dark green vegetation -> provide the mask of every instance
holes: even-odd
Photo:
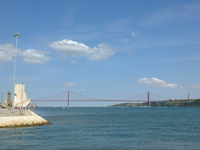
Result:
[[[175,100],[159,101],[154,101],[150,102],[150,106],[153,107],[200,107],[200,99],[191,99],[187,100],[183,99],[181,100]],[[146,107],[148,106],[147,102],[143,102],[145,103],[123,103],[114,105],[110,105],[107,107]]]

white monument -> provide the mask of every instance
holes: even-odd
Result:
[[[27,96],[25,92],[25,85],[23,84],[15,84],[15,87],[14,100],[13,106],[16,107],[27,107],[28,105],[31,101],[30,99],[27,99]]]

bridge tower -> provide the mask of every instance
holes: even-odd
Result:
[[[70,91],[68,89],[68,102],[67,106],[70,107]]]
[[[152,107],[150,105],[150,92],[147,92],[147,97],[148,103],[148,107]]]

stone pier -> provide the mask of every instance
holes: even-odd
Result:
[[[39,116],[39,115],[28,109],[29,110],[23,110],[23,114],[22,116],[20,110],[15,109],[11,110],[7,109],[0,109],[0,128],[13,127],[18,127],[31,126],[40,125],[51,124],[50,122]]]

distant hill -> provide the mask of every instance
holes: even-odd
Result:
[[[151,107],[200,107],[200,99],[183,99],[179,100],[175,100],[159,101],[154,101],[150,102]],[[143,102],[145,103],[124,103],[112,105],[107,106],[109,107],[146,107],[148,106],[147,102]]]

